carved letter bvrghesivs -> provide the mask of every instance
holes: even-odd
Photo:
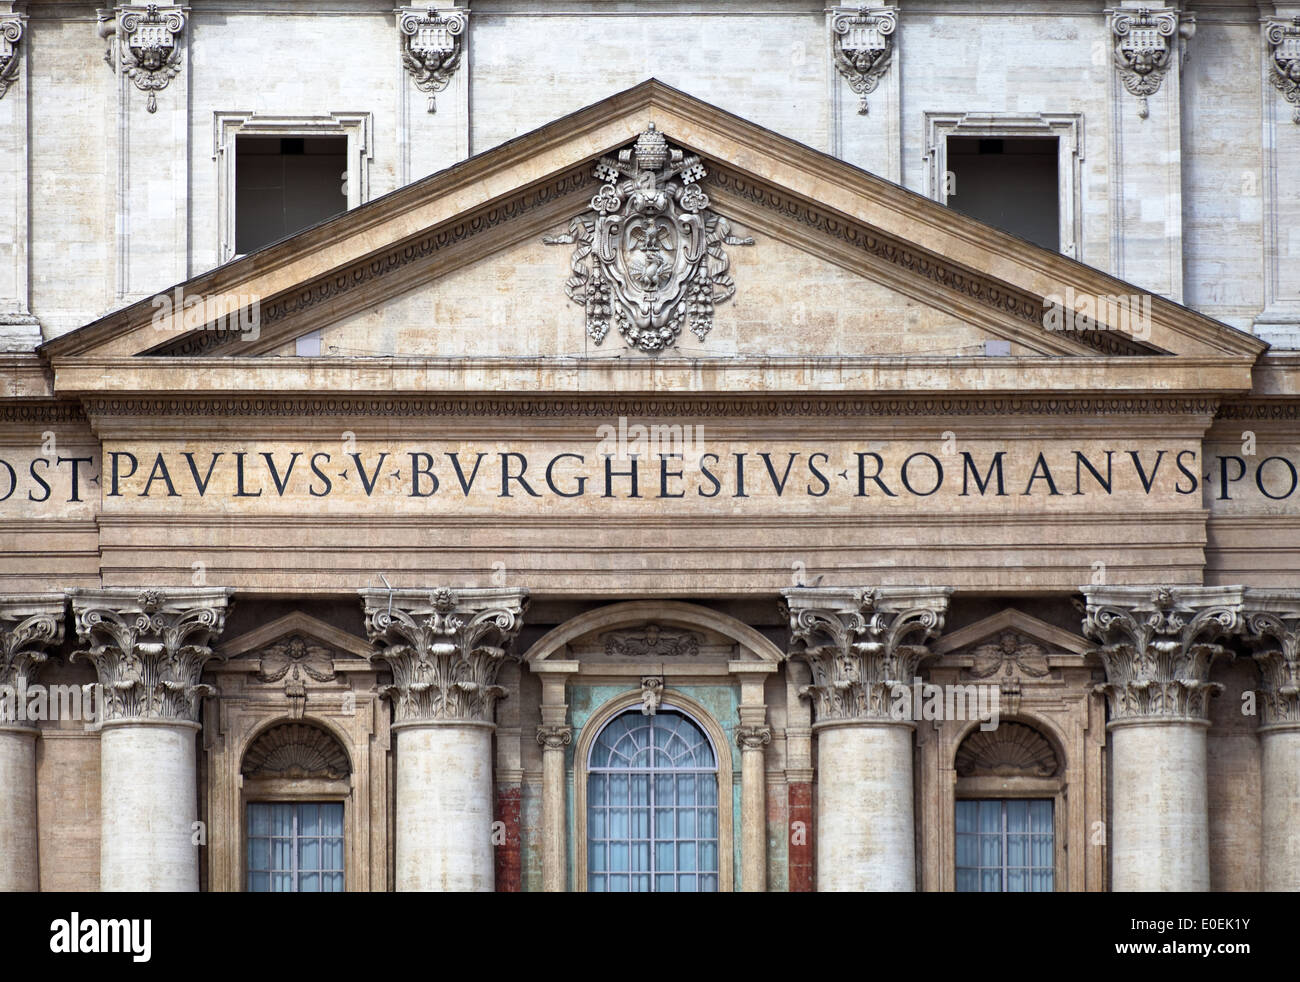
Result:
[[[714,307],[736,293],[723,245],[753,245],[753,239],[732,236],[727,220],[708,211],[709,199],[698,183],[706,174],[698,157],[670,147],[652,123],[631,148],[620,152],[617,159],[602,158],[594,171],[604,186],[591,202],[592,212],[574,219],[567,234],[544,236],[544,244],[575,244],[571,276],[564,286],[569,299],[585,308],[587,334],[599,345],[613,323],[631,347],[654,353],[673,345],[685,324],[702,341],[712,328]]]

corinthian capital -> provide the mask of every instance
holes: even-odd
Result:
[[[1221,690],[1221,685],[1207,681],[1211,663],[1226,652],[1220,642],[1240,632],[1243,621],[1243,591],[1241,587],[1112,587],[1090,586],[1081,588],[1087,600],[1083,634],[1101,646],[1096,650],[1105,667],[1107,682],[1098,688],[1108,697],[1111,720],[1151,719],[1206,720],[1208,696]]]
[[[1245,592],[1245,639],[1252,649],[1253,657],[1261,673],[1261,723],[1265,726],[1300,725],[1300,590],[1258,590],[1249,587]]]
[[[930,653],[925,645],[941,632],[951,588],[882,588],[876,589],[796,588],[783,591],[783,608],[788,617],[792,637],[790,655],[809,662],[814,683],[801,689],[801,694],[814,701],[818,721],[890,719],[891,699],[897,685],[910,686],[920,662]]]
[[[104,692],[104,720],[156,719],[197,722],[199,700],[215,690],[199,683],[203,667],[214,655],[210,645],[221,633],[231,605],[229,588],[196,588],[161,591],[125,589],[71,591],[77,637],[89,649],[74,653],[73,658],[85,658],[93,663]]]
[[[62,594],[0,596],[0,686],[15,686],[20,677],[33,680],[37,672],[47,659],[46,648],[61,644],[64,634],[63,618],[65,605]]]
[[[394,683],[381,693],[394,701],[396,723],[443,721],[492,721],[494,704],[505,692],[496,682],[502,662],[511,655],[510,647],[522,624],[528,593],[522,589],[452,589],[443,587],[431,591],[368,589],[362,591],[368,638],[380,648],[374,657],[387,662],[394,676]]]

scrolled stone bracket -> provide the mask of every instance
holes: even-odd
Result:
[[[564,725],[544,725],[537,726],[536,741],[547,751],[561,751],[571,744],[573,732],[571,727]]]
[[[1289,20],[1271,20],[1265,22],[1265,37],[1268,49],[1267,60],[1269,81],[1293,107],[1292,121],[1300,126],[1300,14]]]
[[[18,17],[0,19],[0,98],[2,98],[17,79],[20,71],[21,57],[20,44],[24,31],[23,19]]]
[[[178,75],[182,67],[183,45],[182,36],[187,23],[186,12],[179,6],[148,4],[116,7],[99,12],[100,25],[98,33],[109,41],[104,60],[116,71],[120,70],[141,91],[147,93],[146,109],[151,114],[157,111],[156,93],[166,88],[170,81]]]
[[[1099,644],[1096,652],[1105,667],[1107,681],[1095,688],[1108,699],[1111,726],[1128,722],[1208,722],[1208,698],[1222,690],[1221,685],[1207,681],[1212,662],[1228,653],[1223,643],[1240,633],[1243,622],[1243,591],[1241,587],[1123,587],[1083,586],[1086,601],[1083,635]]]
[[[897,22],[897,9],[891,6],[877,7],[832,7],[830,27],[833,59],[838,72],[845,78],[853,92],[859,96],[858,115],[867,115],[869,110],[867,98],[878,86],[880,80],[888,70],[893,57]]]
[[[94,665],[103,691],[103,717],[106,722],[143,720],[198,723],[200,701],[216,691],[199,681],[205,664],[216,656],[210,645],[222,634],[233,590],[222,588],[168,590],[72,590],[71,594],[77,639],[89,648],[74,653],[72,659],[86,659]]]
[[[770,727],[763,725],[740,726],[735,733],[738,746],[744,751],[762,751],[772,740],[772,731]]]
[[[928,643],[941,633],[952,588],[852,588],[794,588],[783,591],[783,609],[791,630],[790,656],[808,662],[814,681],[799,693],[813,702],[818,723],[854,721],[891,721],[890,707],[899,686],[910,686],[922,660],[929,655]]]
[[[1176,35],[1183,43],[1195,33],[1194,17],[1172,8],[1163,9],[1143,7],[1108,9],[1114,64],[1124,88],[1139,100],[1138,114],[1143,120],[1149,117],[1149,97],[1157,93],[1172,63],[1174,51],[1173,44]]]
[[[1243,637],[1261,674],[1260,696],[1261,728],[1300,729],[1300,591],[1260,590],[1246,588]]]
[[[367,637],[379,647],[373,658],[387,663],[393,675],[393,684],[380,687],[380,695],[393,701],[395,725],[446,722],[492,723],[495,702],[506,693],[496,682],[504,661],[519,657],[510,650],[523,621],[529,593],[522,589],[454,589],[442,586],[431,591],[362,589]]]
[[[410,7],[401,7],[396,11],[403,65],[416,87],[428,95],[428,114],[436,113],[436,94],[446,89],[461,61],[467,29],[469,11],[464,9],[445,9]]]

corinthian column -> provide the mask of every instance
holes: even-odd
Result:
[[[38,730],[26,720],[25,706],[19,705],[26,683],[32,682],[47,657],[44,649],[59,644],[63,638],[64,600],[62,594],[0,597],[0,891],[32,892],[39,889],[35,747]]]
[[[888,588],[863,590],[813,588],[784,591],[792,637],[791,656],[808,661],[814,681],[800,692],[813,700],[817,739],[816,850],[818,891],[910,891],[915,889],[912,722],[890,713],[898,687],[909,688],[922,659],[929,654],[925,645],[941,631],[951,588]]]
[[[436,589],[431,591],[363,589],[367,635],[380,648],[374,657],[389,663],[394,681],[381,692],[393,702],[396,743],[396,889],[406,891],[492,891],[495,885],[492,846],[493,800],[491,744],[495,701],[506,693],[495,681],[521,624],[528,593],[521,589]]]
[[[1262,764],[1262,887],[1268,891],[1300,891],[1300,764],[1300,591],[1271,591],[1246,589],[1246,637],[1262,676],[1259,697]]]
[[[71,590],[78,640],[90,647],[71,656],[89,660],[95,667],[101,688],[101,816],[100,890],[107,891],[197,891],[199,883],[194,827],[197,820],[196,737],[201,699],[214,691],[199,682],[204,665],[214,656],[210,644],[221,634],[230,605],[230,589]]]
[[[1206,755],[1209,696],[1222,688],[1208,679],[1211,663],[1225,652],[1218,642],[1238,632],[1242,621],[1241,587],[1175,587],[1167,588],[1083,586],[1087,604],[1082,633],[1098,643],[1108,682],[1098,688],[1108,697],[1113,793],[1111,836],[1112,888],[1117,891],[1206,891],[1210,887]]]

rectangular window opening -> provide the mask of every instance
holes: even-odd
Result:
[[[342,802],[254,802],[247,805],[247,891],[252,892],[344,892],[344,807]]]
[[[1054,802],[1049,799],[983,799],[956,801],[956,892],[1051,892],[1055,890],[1055,853]]]
[[[1059,140],[1055,137],[994,137],[948,136],[947,141],[947,204],[955,210],[1052,251],[1060,251],[1060,201]]]
[[[338,215],[347,209],[346,180],[348,140],[347,136],[265,136],[237,135],[235,141],[235,250],[237,254],[247,254]]]

